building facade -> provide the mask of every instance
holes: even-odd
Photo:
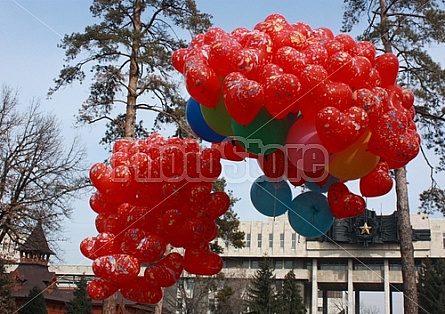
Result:
[[[260,261],[266,256],[273,264],[277,281],[281,281],[291,269],[298,280],[308,314],[336,314],[341,313],[360,314],[360,294],[364,291],[382,291],[384,295],[384,314],[394,314],[392,297],[395,292],[402,292],[401,260],[398,241],[396,214],[383,216],[367,210],[364,215],[354,219],[336,220],[333,226],[324,236],[314,239],[307,239],[297,234],[290,226],[285,215],[263,221],[242,221],[239,228],[245,232],[245,248],[238,249],[220,240],[219,244],[225,248],[223,255],[224,265],[223,271],[225,280],[247,281],[258,269]],[[432,219],[422,215],[411,215],[416,266],[420,266],[426,258],[445,258],[445,219]],[[191,307],[209,308],[215,303],[214,290],[209,292],[202,280],[185,273],[178,284],[165,290],[163,313],[183,313],[187,301],[200,301]],[[50,265],[44,267],[51,276],[51,281],[55,280],[58,291],[72,290],[80,276],[94,276],[90,266]],[[247,284],[237,286],[241,295],[247,288]],[[33,256],[22,253],[26,261]],[[47,252],[44,256],[45,262],[51,252]],[[198,295],[198,291],[207,290],[203,295]],[[198,282],[202,287],[197,289]]]
[[[306,307],[309,314],[339,314],[338,305],[334,306],[331,301],[343,303],[344,313],[360,313],[360,291],[384,291],[384,308],[386,314],[393,313],[392,296],[394,292],[402,292],[401,261],[397,230],[397,213],[387,216],[377,215],[372,211],[367,211],[364,215],[355,219],[336,220],[332,228],[322,237],[315,239],[307,239],[298,235],[290,226],[285,215],[263,221],[242,222],[240,227],[246,234],[246,246],[240,250],[226,245],[224,255],[224,272],[231,274],[240,274],[250,276],[258,269],[259,261],[266,256],[274,263],[276,279],[281,279],[292,269],[301,285]],[[445,219],[431,219],[423,215],[411,215],[416,266],[419,268],[425,258],[445,258]]]

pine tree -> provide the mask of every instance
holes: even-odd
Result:
[[[176,135],[181,137],[190,135],[191,131],[185,120],[185,107],[186,101],[182,95],[182,82],[175,78],[176,73],[171,62],[171,52],[188,45],[186,40],[178,37],[178,31],[183,30],[188,31],[192,36],[203,32],[211,26],[210,15],[201,13],[193,0],[155,0],[151,1],[133,0],[116,1],[106,0],[94,0],[90,8],[92,15],[100,20],[98,24],[87,26],[84,32],[65,35],[60,46],[65,52],[66,62],[55,82],[55,87],[48,91],[50,95],[65,86],[77,81],[83,82],[90,77],[85,74],[91,71],[94,75],[90,87],[90,95],[80,107],[78,118],[78,123],[85,124],[107,122],[108,129],[100,143],[109,144],[122,137],[134,138],[147,136],[148,129],[136,117],[136,112],[150,111],[158,115],[155,122],[155,127],[168,122],[176,125]]]
[[[250,283],[247,294],[248,298],[247,303],[251,313],[260,314],[270,314],[275,313],[277,294],[275,283],[275,278],[274,271],[268,258],[265,258],[259,262],[259,268],[253,276]]]
[[[418,292],[419,314],[426,314],[433,313],[438,314],[445,314],[445,261],[442,259],[433,260],[427,259],[420,269],[418,277]]]
[[[21,314],[48,314],[48,312],[45,300],[41,289],[36,286],[34,286],[30,291],[27,298],[25,300],[24,306],[20,309],[18,313]]]
[[[278,304],[277,308],[279,308],[281,314],[302,314],[307,313],[303,303],[303,299],[300,293],[300,289],[297,282],[296,277],[292,270],[285,275],[282,287],[280,291],[278,300]]]
[[[76,283],[77,287],[74,291],[74,297],[71,301],[66,304],[67,314],[92,314],[92,303],[86,291],[87,287],[87,283],[86,278],[82,276],[81,280]]]
[[[443,78],[445,71],[439,62],[435,61],[427,48],[433,46],[445,43],[445,11],[443,7],[443,1],[425,0],[408,1],[402,0],[344,0],[345,6],[343,25],[342,31],[349,31],[364,18],[369,22],[360,40],[368,40],[378,45],[379,52],[392,52],[397,55],[400,63],[400,70],[397,84],[409,87],[415,95],[416,122],[422,135],[424,148],[434,149],[434,153],[440,156],[439,166],[436,170],[445,170],[445,162],[444,129],[445,123],[444,114],[445,90],[443,86]],[[409,314],[418,314],[416,276],[408,196],[406,168],[402,167],[394,171],[396,184],[395,188],[397,196],[398,228],[400,239],[400,249],[401,255],[404,298],[404,313]],[[422,209],[428,212],[435,209],[445,213],[444,203],[441,197],[445,192],[439,188],[432,175],[431,187],[420,196]],[[432,173],[434,167],[427,161]]]
[[[14,312],[16,307],[15,306],[15,301],[11,294],[12,285],[10,279],[9,275],[5,271],[5,266],[4,262],[0,258],[0,314],[9,314]]]

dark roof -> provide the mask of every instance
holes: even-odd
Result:
[[[20,251],[32,252],[36,252],[46,254],[55,255],[55,253],[49,248],[47,240],[45,236],[41,221],[39,221],[37,225],[27,239],[24,244],[20,246]]]
[[[35,286],[42,290],[45,290],[50,282],[54,280],[56,273],[54,272],[49,272],[48,266],[36,264],[19,264],[16,270],[11,273],[12,274],[18,276],[22,282],[22,285],[19,290],[13,292],[13,297],[24,297],[28,296],[30,290]]]

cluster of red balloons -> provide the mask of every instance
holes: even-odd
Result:
[[[229,196],[224,192],[212,192],[212,184],[221,173],[220,152],[213,148],[202,149],[195,139],[164,138],[157,133],[145,139],[137,139],[133,141],[123,139],[115,141],[109,164],[96,162],[90,169],[90,179],[96,190],[90,197],[90,207],[98,214],[95,223],[98,234],[83,240],[80,245],[80,249],[84,256],[94,261],[92,266],[95,276],[88,286],[88,294],[92,299],[103,300],[119,290],[124,297],[135,302],[151,304],[157,303],[162,297],[162,288],[173,285],[179,278],[183,270],[196,275],[213,275],[218,273],[223,266],[221,257],[209,249],[209,242],[217,238],[219,230],[215,220],[226,212],[230,205]],[[180,248],[181,253],[172,251],[172,248]]]
[[[189,47],[176,50],[172,56],[172,64],[184,76],[187,89],[193,101],[198,103],[199,109],[193,108],[187,118],[193,130],[204,139],[209,139],[225,153],[229,146],[231,160],[242,160],[247,157],[257,158],[261,168],[271,181],[287,180],[295,186],[304,184],[310,189],[322,193],[328,192],[329,205],[334,216],[338,218],[352,217],[361,214],[366,206],[363,197],[376,197],[388,193],[393,185],[388,170],[403,167],[419,153],[420,139],[413,120],[415,115],[413,92],[395,83],[399,68],[398,58],[390,52],[378,55],[374,45],[368,41],[357,41],[347,34],[335,34],[328,28],[312,28],[304,22],[290,23],[281,14],[271,14],[252,29],[238,28],[229,33],[216,26],[193,38]],[[344,182],[360,179],[360,196],[350,192]],[[335,186],[329,192],[329,187],[336,182]]]

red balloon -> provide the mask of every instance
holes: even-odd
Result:
[[[258,158],[258,162],[261,169],[270,181],[281,181],[285,175],[287,166],[286,164],[288,161],[287,156],[283,149],[278,149],[273,152],[267,155],[263,155]]]
[[[164,266],[173,272],[175,280],[178,280],[181,276],[182,272],[184,268],[184,260],[182,255],[176,252],[171,252],[168,254],[162,259],[158,262],[159,265]]]
[[[277,65],[282,68],[284,72],[296,75],[305,68],[307,64],[306,59],[306,55],[302,52],[301,52],[294,48],[289,46],[283,46],[275,51],[273,58],[273,63]]]
[[[212,147],[219,150],[221,153],[221,157],[224,159],[232,161],[243,161],[246,159],[245,158],[249,157],[249,153],[242,147],[236,139],[230,139],[219,143],[212,143]]]
[[[329,105],[337,108],[342,111],[344,111],[353,106],[352,99],[353,92],[351,88],[346,84],[342,82],[331,82],[327,84],[329,96]]]
[[[324,82],[320,82],[319,84],[313,87],[310,91],[305,93],[298,102],[300,111],[304,118],[305,119],[313,123],[316,119],[318,113],[325,107],[330,105],[331,97],[329,91],[329,84]]]
[[[147,263],[155,261],[160,259],[164,255],[167,246],[167,242],[163,238],[157,235],[147,234],[139,243],[136,249],[130,253],[135,257],[142,263]]]
[[[94,260],[92,267],[93,272],[97,277],[105,279],[111,283],[118,285],[123,282],[127,282],[136,278],[140,270],[140,265],[138,259],[130,255],[124,254],[111,254],[113,255],[102,256]]]
[[[225,77],[223,85],[223,96],[226,108],[231,117],[238,123],[242,125],[250,124],[258,114],[264,102],[264,96],[263,89],[258,82],[246,79],[240,72],[234,72]]]
[[[370,152],[381,157],[384,160],[388,162],[404,163],[410,161],[419,153],[420,147],[420,138],[415,128],[415,125],[410,117],[406,115],[406,110],[393,110],[383,113],[380,118],[377,120],[376,125],[372,130],[372,134],[368,144],[368,148]]]
[[[309,37],[312,32],[312,29],[309,24],[308,24],[304,22],[298,22],[290,25],[291,29],[299,32],[305,36],[307,38]]]
[[[331,39],[324,42],[323,45],[326,50],[328,54],[328,57],[335,53],[342,51],[344,51],[344,44],[334,39]]]
[[[238,72],[243,75],[250,79],[257,80],[261,66],[267,63],[269,56],[266,52],[259,49],[251,48],[245,48],[235,52],[231,60],[232,64],[231,68],[231,72]]]
[[[230,198],[228,194],[222,191],[216,191],[218,192],[213,192],[211,195],[210,201],[209,201],[205,215],[206,215],[206,219],[210,220],[214,220],[216,219],[222,215],[229,209],[230,205]]]
[[[352,61],[353,57],[348,53],[344,51],[339,51],[332,54],[328,59],[325,67],[329,75],[329,79],[335,82],[341,82],[345,83],[349,85],[352,80],[351,74],[353,70],[353,66]]]
[[[170,269],[164,265],[160,265],[157,263],[148,265],[144,271],[144,277],[150,286],[159,287],[167,287],[171,286],[176,283],[177,280],[174,272]]]
[[[148,283],[144,277],[136,277],[135,279],[129,282],[123,283],[121,290],[122,296],[127,299],[134,302],[145,304],[155,304],[159,302],[162,298],[163,294],[161,287],[157,286],[153,286]]]
[[[335,36],[334,39],[340,42],[344,45],[345,51],[351,55],[351,56],[355,56],[356,55],[358,51],[358,47],[357,43],[353,37],[347,34],[343,33]]]
[[[361,108],[365,110],[368,116],[370,126],[374,126],[376,122],[379,118],[383,111],[384,110],[382,101],[382,97],[370,90],[365,88],[361,88],[354,91],[352,98],[352,105]]]
[[[96,300],[102,300],[106,299],[118,291],[118,286],[114,285],[106,280],[101,278],[96,278],[96,276],[93,280],[88,283],[87,289],[87,293],[90,298]]]
[[[94,244],[94,250],[93,250],[96,255],[100,257],[100,256],[109,255],[117,252],[116,247],[115,239],[115,235],[111,233],[107,232],[101,232],[94,238],[96,238]]]
[[[283,119],[292,111],[293,111],[301,94],[301,83],[296,75],[284,73],[268,79],[265,85],[263,85],[264,89],[264,104],[267,110],[274,119]]]
[[[394,54],[390,53],[384,53],[376,58],[374,67],[380,73],[381,79],[381,86],[384,87],[395,84],[399,68],[399,63],[398,59]]]
[[[190,49],[188,48],[179,48],[172,53],[171,61],[173,66],[178,72],[183,73],[184,69],[184,65],[188,56]]]
[[[117,205],[116,203],[111,202],[107,200],[106,196],[98,191],[97,191],[91,195],[89,200],[89,204],[92,210],[99,214],[103,213],[106,214],[112,213],[116,211]]]
[[[95,252],[95,247],[96,237],[88,237],[84,239],[83,239],[80,244],[80,250],[83,255],[88,258],[92,260],[97,259],[95,258],[99,257],[96,251]]]
[[[370,73],[372,66],[370,61],[366,57],[362,56],[356,56],[352,58],[352,71],[350,75],[351,80],[350,80],[349,84],[353,90],[360,88],[365,87],[370,85],[369,78],[370,80]]]
[[[89,173],[89,177],[94,187],[100,191],[104,192],[110,189],[111,185],[110,175],[111,169],[104,163],[96,163],[91,166]]]
[[[111,157],[110,158],[110,164],[112,168],[115,168],[117,166],[130,166],[129,155],[127,151],[119,151],[114,153],[113,153]]]
[[[127,139],[123,138],[121,139],[119,139],[115,140],[115,141],[112,148],[112,153],[121,152],[128,152],[128,149],[131,144],[131,141]]]
[[[146,232],[143,230],[139,228],[130,228],[125,231],[123,238],[123,242],[120,245],[122,252],[126,254],[132,254],[136,251],[138,246],[141,242],[146,236]]]
[[[209,53],[209,64],[214,71],[220,76],[224,77],[230,73],[237,70],[237,69],[233,67],[233,64],[237,64],[233,61],[236,59],[236,56],[242,48],[241,44],[234,39],[228,36],[215,41],[211,46]],[[192,95],[193,98],[197,99]]]
[[[325,66],[326,63],[329,56],[328,52],[321,43],[310,44],[305,50],[301,51],[305,54],[307,63],[316,65]]]
[[[308,43],[305,36],[300,32],[296,30],[290,29],[283,29],[283,30],[275,33],[273,43],[274,41],[274,46],[275,50],[279,49],[283,47],[291,47],[296,49],[301,50],[307,47]]]
[[[299,186],[303,185],[306,181],[307,177],[304,172],[304,171],[299,169],[288,159],[286,163],[285,176],[288,181],[294,186]]]
[[[376,49],[373,43],[369,41],[361,41],[357,43],[357,54],[358,56],[362,56],[366,57],[370,62],[373,66],[375,62],[376,53]]]
[[[224,30],[218,27],[210,27],[206,32],[203,37],[203,43],[206,44],[212,44],[219,40],[226,38],[229,36]]]
[[[197,102],[206,107],[213,108],[218,104],[221,92],[220,80],[217,73],[202,59],[195,57],[189,57],[186,62],[184,68],[184,73],[187,91]]]
[[[198,252],[186,249],[184,256],[184,268],[187,272],[198,275],[211,276],[216,274],[220,272],[223,266],[222,258],[217,254],[209,250],[205,251]]]
[[[326,107],[319,111],[315,124],[318,135],[322,143],[327,150],[332,153],[340,152],[348,147],[358,139],[365,131],[368,127],[368,117],[364,109],[357,107],[351,107],[343,112],[334,107]]]
[[[387,162],[380,161],[374,169],[368,174],[360,179],[359,185],[361,194],[365,197],[373,197],[382,196],[386,194],[391,190],[393,185],[393,181],[389,173],[389,167]]]
[[[332,215],[337,219],[350,218],[360,216],[364,212],[366,208],[366,204],[364,200],[361,196],[351,193],[345,184],[341,182],[335,182],[329,187],[328,192],[328,201]]]

